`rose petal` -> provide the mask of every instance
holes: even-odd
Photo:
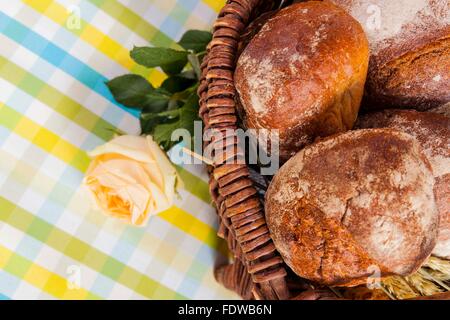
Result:
[[[95,170],[94,168],[90,173],[92,175],[99,175],[107,171],[116,175],[127,181],[131,179],[129,183],[133,183],[143,177],[148,178],[156,184],[162,189],[164,189],[164,178],[158,165],[156,162],[141,162],[130,159],[118,154],[104,154],[94,159],[97,163]],[[135,169],[139,167],[139,170]]]
[[[168,209],[173,203],[175,188],[180,186],[181,181],[175,168],[169,160],[164,151],[149,137],[121,136],[95,149],[90,155],[95,157],[88,168],[83,182],[94,199],[98,207],[106,214],[118,218],[135,225],[144,225],[150,216]]]
[[[146,141],[145,137],[131,136],[124,135],[117,137],[103,145],[99,146],[89,153],[89,156],[94,157],[106,154],[119,154],[128,158],[143,162],[154,162],[154,160],[148,152],[147,153]]]

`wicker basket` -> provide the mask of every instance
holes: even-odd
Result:
[[[198,92],[200,99],[200,115],[206,129],[215,129],[223,134],[211,141],[205,142],[204,147],[212,150],[213,164],[209,167],[210,179],[210,192],[218,213],[220,223],[218,235],[226,241],[233,256],[230,264],[217,267],[215,271],[216,280],[227,288],[236,292],[244,299],[273,300],[295,299],[300,300],[339,299],[343,298],[338,290],[318,286],[298,277],[287,268],[275,247],[266,224],[260,189],[265,187],[252,178],[251,168],[244,164],[225,164],[226,160],[244,156],[238,145],[237,135],[232,139],[234,152],[225,153],[223,139],[230,136],[228,129],[237,129],[239,124],[236,110],[235,89],[233,81],[233,74],[239,50],[240,41],[248,35],[247,26],[265,13],[278,8],[283,5],[288,5],[290,1],[262,0],[229,0],[220,13],[214,25],[214,36],[202,65],[202,76]],[[445,294],[424,298],[435,299],[450,299],[450,292]]]

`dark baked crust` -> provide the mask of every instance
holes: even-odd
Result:
[[[450,118],[443,115],[429,112],[420,112],[413,110],[402,110],[390,109],[379,112],[365,114],[359,117],[355,127],[360,129],[379,128],[388,128],[397,129],[407,133],[415,137],[420,143],[432,166],[434,174],[437,177],[450,173]]]
[[[371,129],[354,131],[324,139],[302,150],[282,167],[272,181],[266,194],[266,217],[272,238],[278,250],[292,270],[302,277],[328,285],[354,286],[365,283],[368,276],[378,268],[382,277],[395,274],[407,275],[417,270],[433,249],[436,241],[439,219],[433,193],[434,180],[429,162],[415,139],[406,133],[390,129]]]
[[[446,102],[450,101],[450,27],[446,37],[433,42],[417,50],[406,54],[391,61],[382,67],[377,68],[375,65],[371,65],[369,71],[369,78],[367,84],[367,94],[366,98],[367,104],[371,109],[376,109],[377,106],[410,108],[412,107],[423,111],[441,105]]]
[[[450,118],[443,115],[427,112],[419,112],[411,110],[385,110],[385,111],[365,115],[359,118],[356,127],[361,128],[380,128],[384,127],[397,129],[407,133],[415,137],[420,143],[432,166],[434,175],[436,177],[435,194],[441,219],[439,236],[436,247],[432,254],[445,258],[450,259]]]
[[[450,100],[450,2],[446,0],[398,0],[394,1],[378,0],[326,0],[339,5],[356,18],[362,25],[368,35],[371,49],[371,57],[364,101],[364,105],[372,109],[379,107],[413,108],[423,110],[438,106]],[[378,28],[374,23],[373,19],[380,19]]]
[[[280,136],[280,157],[285,161],[304,146],[310,143],[318,136],[326,136],[352,128],[358,112],[368,66],[368,43],[360,24],[341,9],[334,5],[317,1],[311,1],[306,3],[294,4],[280,11],[268,20],[257,35],[250,41],[238,60],[235,75],[235,83],[242,107],[241,113],[244,127],[259,129],[278,129]]]
[[[277,13],[276,9],[273,11],[269,11],[264,13],[259,16],[254,20],[252,22],[246,29],[244,33],[240,35],[240,41],[238,46],[237,55],[239,57],[250,42],[258,33],[264,25],[271,17]]]
[[[447,103],[442,105],[431,109],[427,111],[430,112],[444,115],[445,116],[450,117],[450,102]]]

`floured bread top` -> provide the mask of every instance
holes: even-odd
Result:
[[[266,218],[277,248],[294,271],[305,277],[331,284],[357,284],[359,279],[365,279],[369,266],[376,265],[384,275],[395,274],[405,275],[415,271],[430,254],[435,244],[439,219],[433,194],[434,178],[428,161],[416,140],[406,133],[389,129],[373,129],[353,131],[326,139],[307,147],[292,158],[280,169],[272,182],[266,195]],[[308,227],[319,230],[313,234],[295,226],[300,221],[308,221],[308,217],[301,217],[312,208],[315,214],[308,214],[315,217]],[[321,245],[314,245],[309,253],[300,256],[295,253],[307,247],[310,241],[318,241]],[[309,275],[301,274],[305,268],[300,265],[309,264],[309,270],[315,270]],[[322,259],[309,260],[314,254]]]
[[[367,114],[359,118],[356,126],[359,128],[391,128],[400,130],[414,136],[420,143],[432,166],[434,175],[438,177],[446,174],[450,174],[450,118],[442,115],[426,112],[419,112],[412,110],[385,110],[382,112]]]
[[[444,115],[425,112],[419,112],[411,110],[387,110],[365,115],[359,119],[356,125],[359,128],[377,128],[386,127],[400,130],[413,136],[418,140],[431,164],[436,181],[434,190],[439,212],[441,216],[439,238],[433,254],[446,258],[450,258],[450,118]]]
[[[236,87],[241,98],[242,103],[247,112],[263,115],[293,107],[291,102],[298,102],[295,97],[302,94],[306,96],[302,104],[296,104],[296,112],[288,115],[282,115],[282,118],[294,119],[299,117],[306,118],[320,111],[321,100],[326,98],[319,95],[312,99],[308,99],[308,92],[323,91],[322,96],[328,94],[327,89],[331,90],[338,81],[348,81],[356,71],[365,66],[364,52],[353,52],[355,48],[364,47],[366,40],[359,25],[342,10],[330,4],[326,5],[320,2],[292,5],[282,10],[269,19],[248,45],[241,55],[237,63],[236,74]],[[322,84],[325,77],[330,77],[329,83]],[[291,26],[288,33],[285,26]],[[327,73],[320,74],[326,68]],[[260,117],[257,121],[264,122]],[[328,54],[333,50],[333,55]]]
[[[279,11],[269,18],[244,49],[237,62],[234,79],[240,102],[244,127],[259,129],[279,129],[281,155],[288,157],[319,136],[325,136],[350,129],[354,123],[361,99],[367,72],[369,55],[367,38],[358,22],[342,9],[332,4],[319,1],[311,1],[291,5]],[[323,124],[328,121],[325,129]]]
[[[372,55],[377,55],[382,51],[392,46],[406,44],[407,50],[413,50],[412,46],[423,37],[429,38],[446,36],[450,36],[450,1],[446,0],[328,0],[342,7],[360,22],[368,36]]]

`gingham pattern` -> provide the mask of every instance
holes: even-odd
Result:
[[[209,204],[207,176],[202,166],[186,166],[178,169],[187,187],[174,207],[151,219],[147,228],[131,227],[92,211],[80,184],[89,162],[86,152],[109,139],[117,129],[133,135],[139,131],[137,113],[116,103],[104,85],[105,80],[125,73],[134,72],[146,76],[155,86],[163,80],[163,74],[157,70],[148,70],[133,63],[127,52],[135,45],[158,45],[171,46],[188,29],[208,29],[224,1],[213,0],[0,0],[0,299],[198,299],[235,298],[231,293],[221,288],[213,279],[212,268],[217,258],[226,255],[225,245],[215,235],[216,222],[214,210]],[[79,26],[73,23],[78,12],[81,18]],[[73,288],[71,283],[80,279],[80,288]]]

